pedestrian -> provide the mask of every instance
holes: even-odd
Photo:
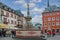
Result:
[[[0,37],[2,37],[2,31],[0,29]]]
[[[47,31],[47,37],[49,37],[49,31]]]
[[[53,38],[55,36],[55,32],[53,30],[52,35],[53,33]]]
[[[2,30],[2,36],[5,37],[6,37],[6,32],[3,28]]]
[[[12,37],[13,38],[14,38],[16,34],[15,30],[13,30],[11,31]]]
[[[41,34],[43,34],[43,30],[42,29]]]
[[[10,37],[11,33],[10,30],[7,30],[6,33],[7,37]]]
[[[49,33],[51,38],[51,34],[52,34],[50,30]]]

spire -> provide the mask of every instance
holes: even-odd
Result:
[[[30,15],[29,10],[29,3],[27,3],[27,16],[29,16]]]
[[[49,0],[47,0],[47,7],[49,7]]]

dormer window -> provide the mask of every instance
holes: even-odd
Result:
[[[6,16],[9,17],[9,12],[6,12]]]
[[[8,10],[11,11],[11,9]]]
[[[14,9],[13,12],[14,14]]]
[[[13,10],[10,11],[13,13]]]
[[[5,7],[3,8],[7,10],[7,7]]]
[[[1,11],[2,15],[4,15],[4,11]]]

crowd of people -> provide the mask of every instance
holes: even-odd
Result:
[[[48,37],[53,36],[54,38],[55,34],[55,31],[48,31],[47,34]]]
[[[12,38],[16,36],[16,31],[15,30],[11,30],[10,32],[10,30],[6,30],[2,29],[1,31],[0,29],[0,37],[12,37]]]
[[[46,34],[47,32],[47,37],[52,37],[50,36],[54,37],[55,35],[55,31],[47,31]],[[41,33],[42,34],[44,34],[42,30]]]

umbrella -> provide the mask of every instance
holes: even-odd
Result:
[[[0,28],[4,28],[9,29],[9,25],[7,24],[0,24]]]

